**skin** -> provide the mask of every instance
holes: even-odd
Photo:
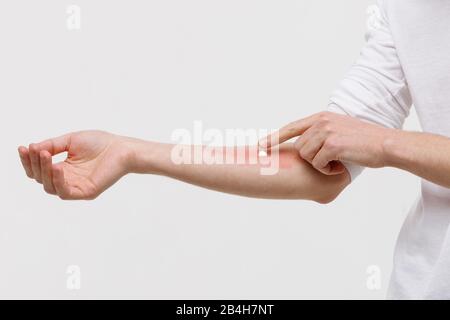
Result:
[[[171,156],[174,145],[141,140],[100,131],[82,131],[32,144],[27,148],[23,146],[19,147],[19,154],[26,173],[31,178],[42,184],[45,191],[50,194],[56,195],[65,200],[94,199],[123,176],[130,173],[142,173],[163,175],[213,190],[250,197],[277,199],[302,199],[311,200],[321,203],[328,203],[340,193],[350,181],[348,173],[344,171],[341,175],[329,176],[321,174],[299,156],[292,144],[285,144],[277,149],[281,169],[276,174],[270,175],[261,175],[261,169],[267,163],[256,158],[258,153],[257,145],[239,148],[221,148],[215,150],[224,153],[233,149],[236,153],[241,151],[246,155],[243,163],[233,164],[177,164],[172,161]],[[64,162],[52,164],[51,156],[65,151],[69,154]],[[190,147],[193,151],[203,151],[204,146]],[[274,156],[274,150],[267,155],[268,159]]]
[[[450,174],[441,174],[450,171],[450,139],[436,135],[389,129],[350,117],[327,112],[323,112],[291,123],[259,142],[259,146],[251,146],[231,149],[246,154],[244,163],[232,164],[177,164],[172,161],[171,155],[174,145],[141,140],[100,131],[86,131],[70,133],[59,137],[19,147],[19,155],[27,176],[42,184],[45,191],[64,199],[94,199],[126,174],[134,173],[162,175],[213,190],[250,197],[277,199],[300,199],[311,200],[321,203],[328,203],[335,199],[350,182],[350,176],[341,161],[353,163],[366,167],[377,168],[388,166],[400,168],[445,187],[450,187]],[[265,164],[258,158],[253,158],[259,147],[268,150],[268,157],[279,156],[280,170],[274,175],[261,175],[261,169]],[[65,161],[53,165],[52,156],[62,152],[69,153]],[[192,151],[205,151],[203,146],[191,146]],[[214,152],[222,153],[229,152],[231,148],[219,148]],[[294,144],[284,143],[293,137],[298,137]]]

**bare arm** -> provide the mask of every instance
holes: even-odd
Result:
[[[173,158],[174,145],[157,143],[119,136],[97,131],[85,131],[67,135],[19,148],[20,157],[28,176],[43,184],[45,190],[49,193],[57,195],[64,199],[92,199],[96,197],[123,176],[129,173],[145,173],[163,175],[213,190],[250,197],[280,199],[303,199],[326,203],[334,199],[345,187],[349,182],[348,172],[332,176],[325,175],[312,168],[310,164],[302,160],[291,144],[286,144],[268,154],[263,161],[258,157],[256,147],[228,148],[215,148],[215,154],[225,154],[231,151],[235,154],[244,154],[243,161],[227,163],[176,163]],[[64,151],[68,151],[68,158],[62,163],[52,164],[50,156]],[[279,166],[270,174],[264,174],[262,169],[270,167],[269,163],[274,160],[276,154]],[[205,147],[189,147],[192,152],[203,152]]]
[[[394,130],[385,141],[383,146],[385,162],[387,166],[399,168],[410,172],[427,180],[450,189],[450,139],[443,136],[426,133],[401,131],[402,130]]]
[[[292,144],[286,144],[260,161],[257,152],[257,147],[222,148],[214,148],[221,153],[243,154],[245,158],[241,163],[223,164],[174,164],[170,156],[173,145],[163,144],[157,144],[141,141],[135,147],[135,167],[132,171],[143,173],[153,173],[153,172],[206,188],[237,195],[260,198],[287,199],[306,199],[321,202],[328,202],[335,198],[348,183],[349,178],[347,173],[333,177],[324,175],[314,169],[298,155]],[[190,148],[193,152],[204,151],[205,147],[198,146]],[[264,169],[274,169],[269,175],[264,173]],[[274,157],[278,157],[277,161],[272,161]],[[275,162],[272,168],[271,162]]]

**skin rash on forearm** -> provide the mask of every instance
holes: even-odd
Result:
[[[256,146],[231,147],[211,146],[196,146],[178,145],[172,147],[171,155],[172,161],[178,164],[207,164],[228,165],[259,166],[262,168],[268,168],[272,167],[277,170],[288,169],[292,167],[299,159],[298,154],[284,148],[280,151],[279,149],[264,151],[259,150]]]
[[[154,148],[146,142],[141,142],[135,152],[136,158],[133,172],[142,173],[153,173],[170,177],[189,183],[214,190],[249,197],[279,199],[305,199],[325,203],[333,200],[349,182],[348,174],[329,176],[324,175],[313,168],[301,158],[290,143],[268,152],[267,157],[258,156],[258,150],[257,146],[234,147],[183,146],[174,153],[180,157],[174,160],[173,155],[175,146],[170,144],[159,144]],[[195,162],[195,154],[197,154],[197,159],[206,154],[206,163],[201,161]],[[185,162],[177,162],[184,158]],[[266,168],[268,174],[263,174]],[[210,161],[211,158],[219,161]]]

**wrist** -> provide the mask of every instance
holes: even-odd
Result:
[[[383,158],[385,166],[390,167],[401,167],[403,151],[404,144],[403,143],[403,137],[405,132],[403,130],[395,129],[389,129],[389,133],[382,142]]]
[[[122,147],[125,151],[125,164],[124,164],[126,173],[155,173],[156,164],[156,156],[158,145],[158,143],[127,137],[122,137],[121,141]]]

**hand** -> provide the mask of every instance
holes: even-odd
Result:
[[[368,167],[376,168],[385,166],[385,159],[383,147],[384,141],[396,131],[394,129],[390,129],[356,119],[352,117],[329,112],[322,112],[300,120],[293,122],[282,128],[277,132],[259,141],[260,148],[267,149],[282,143],[294,137],[299,136],[294,145],[302,158],[308,162],[316,169],[326,175],[334,175],[342,173],[346,170],[340,161],[345,161]]]
[[[65,135],[37,143],[30,144],[28,148],[22,146],[18,149],[21,160],[27,176],[43,184],[44,189],[47,193],[59,196],[62,199],[94,199],[128,172],[128,161],[129,153],[126,147],[127,138],[100,131],[83,131]],[[52,164],[52,156],[63,152],[69,153],[66,160],[56,164]]]

